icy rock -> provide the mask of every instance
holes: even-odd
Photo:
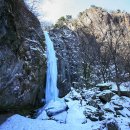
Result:
[[[92,97],[92,99],[96,99],[96,95],[95,93]]]
[[[65,103],[64,101],[59,100],[57,101],[52,101],[48,103],[45,107],[45,112],[46,110],[47,114],[49,117],[52,116],[56,115],[65,111],[69,108],[68,107]]]
[[[115,119],[111,118],[107,118],[109,119],[106,119],[100,127],[100,130],[121,130],[119,127],[118,123]]]
[[[85,108],[87,109],[85,109],[87,113],[88,112],[96,112],[98,109],[92,106],[87,105]]]
[[[63,100],[58,100],[56,101],[51,101],[42,108],[39,112],[40,113],[41,113],[37,118],[37,119],[42,120],[54,120],[60,123],[65,123],[66,122],[67,112],[66,111],[68,107]]]

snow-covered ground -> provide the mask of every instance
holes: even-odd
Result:
[[[120,97],[117,95],[112,95],[111,99],[112,100],[106,103],[102,103],[100,99],[100,96],[102,96],[102,93],[107,94],[109,94],[110,90],[100,91],[93,91],[97,89],[87,90],[83,89],[83,91],[79,93],[74,89],[72,89],[72,91],[62,99],[59,99],[59,101],[53,102],[50,103],[43,108],[41,109],[40,114],[36,119],[31,119],[27,117],[24,117],[20,115],[13,115],[12,117],[8,118],[6,122],[5,122],[0,126],[0,130],[108,130],[107,126],[114,122],[122,130],[130,130],[130,98],[123,96],[124,97]],[[48,115],[48,111],[50,112],[51,110],[52,114],[53,115],[49,116]],[[97,102],[98,107],[92,103],[93,102]],[[59,111],[61,112],[56,114],[55,113]],[[64,110],[62,111],[59,110]]]

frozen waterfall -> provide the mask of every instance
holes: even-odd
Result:
[[[58,95],[57,82],[57,61],[54,48],[53,43],[50,38],[48,32],[45,31],[44,33],[45,37],[45,41],[47,46],[47,73],[46,86],[45,99],[46,103],[50,102],[52,100],[54,101],[58,99]]]

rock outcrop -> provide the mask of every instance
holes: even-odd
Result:
[[[44,52],[44,36],[38,20],[27,8],[23,0],[0,0],[0,110],[16,109],[29,107],[38,105],[41,101],[41,98],[43,98],[43,92],[45,84],[45,76],[46,68]]]

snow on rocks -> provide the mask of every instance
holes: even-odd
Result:
[[[63,112],[67,110],[67,106],[64,101],[60,100],[56,100],[58,101],[52,101],[47,104],[46,104],[44,108],[47,113],[48,116],[53,116]]]
[[[116,94],[109,90],[105,90],[103,91],[98,94],[97,95],[101,101],[105,103],[110,101],[111,99],[111,98]]]
[[[101,84],[97,84],[96,87],[100,87],[99,88],[100,91],[107,90],[111,89],[112,85],[109,83],[99,83]]]
[[[73,100],[78,100],[82,98],[80,94],[81,93],[75,92],[77,91],[73,88],[71,88],[71,92],[69,93],[69,97]]]
[[[126,109],[128,108],[123,108],[123,110],[118,110],[117,113],[118,115],[122,115],[124,117],[129,117],[130,119],[130,110]]]
[[[104,110],[109,112],[113,112],[114,114],[115,111],[113,106],[114,105],[110,103],[106,103],[104,106]]]
[[[88,105],[85,110],[84,114],[86,115],[86,118],[88,118],[92,121],[100,121],[105,119],[104,116],[104,111],[100,109],[98,109],[94,107]]]
[[[102,129],[105,128],[108,130],[120,130],[118,123],[114,118],[107,118],[109,119],[105,120],[105,123],[104,121],[102,128],[101,126]]]
[[[118,97],[120,96],[116,95],[114,97],[113,95],[111,102],[116,105],[122,106],[128,108],[130,108],[130,98],[124,96]]]
[[[40,114],[39,115],[37,118],[37,119],[44,120],[51,120],[49,119],[53,120],[63,123],[67,122],[66,121],[67,112],[66,112],[68,108],[68,107],[63,100],[58,100],[56,101],[51,101],[47,104],[41,109],[39,111]]]
[[[114,94],[108,102],[102,102],[102,100],[98,97],[111,91],[109,91],[104,90],[104,91],[85,90],[84,88],[81,92],[78,92],[78,91],[74,89],[62,99],[59,100],[55,102],[51,102],[41,109],[41,113],[40,114],[36,119],[32,119],[24,117],[19,115],[15,115],[9,118],[5,123],[0,126],[0,130],[53,130],[67,130],[71,129],[78,130],[129,130],[130,128],[130,98],[123,96],[119,97],[118,95]],[[97,102],[97,107],[90,103],[88,102],[93,101]],[[89,98],[82,98],[82,93]]]
[[[121,115],[125,117],[130,117],[130,98],[124,96],[120,97],[116,95],[112,98],[112,100],[107,104],[112,104],[115,111],[116,111],[116,115]]]
[[[87,106],[84,108],[86,108],[84,112],[84,113],[86,117],[87,118],[88,118],[92,121],[98,121],[99,120],[98,115],[98,109],[94,108],[96,107],[91,106]]]
[[[5,122],[5,123],[0,126],[0,130],[53,130],[51,129],[56,130],[60,130],[61,127],[60,127],[58,123],[53,120],[40,120],[27,118],[19,115],[15,115],[11,117]]]
[[[81,95],[83,99],[87,100],[91,98],[95,95],[95,91],[90,90],[92,89],[87,90],[83,89],[81,93]]]
[[[117,86],[115,82],[107,82],[105,83],[100,83],[96,85],[97,89],[98,87],[100,91],[106,90],[110,90],[117,93],[118,91],[118,90]],[[126,96],[130,97],[130,81],[128,82],[124,82],[120,84],[120,88],[122,96]]]
[[[89,124],[81,124],[78,122],[74,123],[76,124],[71,123],[67,124],[62,124],[57,122],[53,120],[44,120],[30,119],[19,115],[15,115],[11,117],[5,122],[5,123],[0,126],[0,130],[99,130],[101,124],[98,122],[92,123],[94,122],[89,122]]]

